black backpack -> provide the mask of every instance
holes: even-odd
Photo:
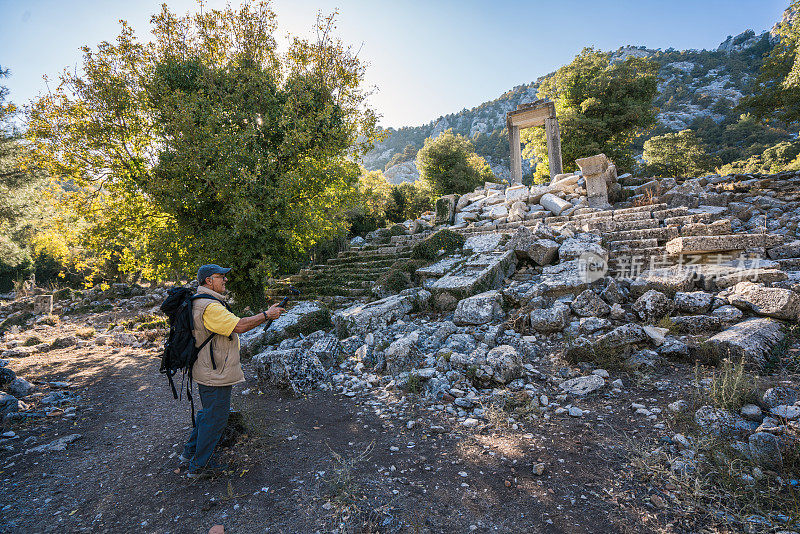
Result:
[[[192,368],[197,359],[199,353],[217,334],[213,333],[197,347],[193,332],[194,323],[193,314],[193,301],[199,299],[210,299],[219,302],[229,309],[227,303],[210,295],[202,293],[195,294],[191,289],[183,287],[176,287],[169,290],[168,295],[160,307],[161,311],[167,315],[170,326],[169,334],[165,342],[160,368],[160,372],[166,375],[175,399],[179,399],[178,391],[174,385],[173,376],[179,371],[183,371],[183,376],[181,382],[181,391],[183,387],[183,378],[188,377],[186,389],[188,398],[192,407],[192,422],[195,426],[194,407],[192,393]],[[216,369],[212,350],[211,357],[212,367]]]

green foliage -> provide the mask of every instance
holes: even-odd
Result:
[[[780,342],[773,347],[765,365],[765,372],[769,374],[782,372],[789,374],[794,374],[800,372],[800,353],[796,347],[800,342],[800,324],[783,324],[783,336]]]
[[[27,347],[38,345],[42,343],[43,343],[42,339],[35,335],[32,336],[27,338],[22,344],[22,346]]]
[[[414,286],[418,281],[415,277],[416,270],[428,264],[430,260],[422,259],[403,259],[395,262],[376,280],[375,285],[389,291],[394,294],[398,293],[403,290]]]
[[[435,196],[454,193],[461,194],[472,191],[475,187],[493,179],[493,174],[487,162],[475,153],[473,145],[464,137],[447,130],[434,139],[430,138],[426,139],[423,147],[417,154],[416,164],[422,178],[429,183]]]
[[[363,235],[378,228],[383,227],[386,223],[386,213],[391,197],[391,186],[380,171],[368,171],[362,168],[360,176],[356,187],[357,191],[357,198],[347,213],[347,218],[350,225],[350,236]]]
[[[399,224],[395,224],[390,228],[389,229],[389,235],[393,237],[396,236],[407,235],[407,231],[405,227],[403,225]]]
[[[795,141],[791,142],[785,141],[765,149],[762,153],[751,156],[747,159],[733,162],[718,168],[717,172],[721,174],[754,173],[770,174],[790,170],[800,170],[800,141]]]
[[[651,138],[644,143],[643,158],[647,165],[647,172],[653,176],[666,177],[678,177],[697,176],[712,168],[711,160],[701,144],[692,131],[687,129],[676,133],[669,133]]]
[[[722,165],[750,158],[751,156],[758,155],[768,148],[778,143],[791,139],[790,133],[784,128],[776,124],[768,124],[759,120],[753,114],[746,114],[739,116],[732,116],[718,123],[708,117],[695,119],[692,124],[692,129],[695,134],[706,147],[713,147],[713,156]]]
[[[758,398],[755,378],[744,371],[744,362],[734,363],[727,359],[722,362],[722,368],[715,373],[709,391],[709,396],[716,407],[736,412],[745,404],[758,402]]]
[[[462,248],[466,238],[461,234],[445,229],[438,231],[432,235],[416,244],[412,251],[412,257],[420,259],[433,260],[437,258],[440,251],[453,252]]]
[[[419,374],[415,373],[411,373],[408,378],[406,385],[406,391],[410,393],[417,394],[422,391],[423,383],[422,379]]]
[[[562,67],[540,84],[538,97],[555,101],[561,134],[564,171],[576,171],[574,160],[603,152],[612,159],[622,171],[633,167],[631,152],[633,139],[655,123],[653,100],[657,92],[658,64],[651,60],[631,56],[620,62],[611,63],[610,54],[586,47],[570,64]],[[522,131],[522,139],[526,144],[522,156],[542,162],[536,169],[537,176],[549,175],[546,139],[543,128],[529,128]]]
[[[405,182],[391,186],[390,197],[386,207],[386,217],[388,221],[396,223],[418,218],[424,212],[432,209],[432,193],[428,182],[420,180],[413,183]]]
[[[261,289],[267,278],[292,267],[311,245],[344,233],[347,226],[346,212],[356,196],[360,169],[348,157],[366,151],[375,135],[376,115],[364,105],[366,96],[361,87],[365,69],[352,50],[333,37],[334,16],[318,18],[315,43],[294,37],[285,54],[279,54],[274,37],[277,23],[268,2],[247,1],[242,6],[178,17],[165,6],[152,18],[153,42],[140,43],[125,22],[116,43],[102,42],[95,52],[85,47],[82,76],[65,70],[58,89],[32,105],[28,135],[34,161],[58,179],[73,184],[59,196],[61,207],[87,222],[79,241],[105,263],[155,279],[190,275],[198,265],[211,262],[234,267],[229,285],[239,306],[264,302]]]
[[[8,88],[0,85],[0,291],[10,291],[14,278],[27,278],[34,272],[40,285],[52,283],[57,275],[63,271],[67,253],[52,255],[52,247],[48,248],[42,234],[49,229],[46,220],[51,215],[45,193],[46,183],[40,172],[21,169],[20,160],[27,150],[9,121],[16,115],[16,108],[11,102],[7,103]],[[0,67],[0,78],[8,77],[9,72]],[[56,238],[63,246],[63,234]]]
[[[800,122],[800,51],[798,47],[800,40],[800,18],[794,17],[791,23],[781,25],[778,31],[780,41],[765,58],[751,96],[744,99],[740,104],[742,108],[752,111],[757,118],[775,119],[788,123]],[[800,7],[800,0],[793,0],[788,8],[796,12]]]

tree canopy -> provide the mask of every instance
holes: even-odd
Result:
[[[279,54],[275,42],[276,19],[267,2],[247,1],[239,7],[178,16],[165,6],[151,18],[153,41],[142,44],[124,21],[116,43],[101,42],[94,51],[84,46],[83,73],[63,72],[57,89],[34,103],[29,114],[28,137],[32,151],[31,164],[43,167],[57,182],[59,203],[87,224],[79,239],[102,259],[152,279],[191,276],[199,264],[216,263],[234,267],[229,285],[240,305],[261,303],[265,279],[287,269],[314,243],[340,234],[346,227],[346,209],[354,198],[360,170],[351,157],[368,150],[375,136],[376,114],[365,105],[364,66],[351,49],[334,37],[335,15],[317,18],[315,42],[293,37],[286,54]]]
[[[465,193],[471,191],[477,186],[493,178],[493,174],[490,167],[483,158],[476,154],[473,146],[467,138],[457,134],[453,134],[452,130],[447,130],[435,138],[427,138],[422,149],[417,154],[416,164],[422,178],[429,183],[434,194],[438,196],[454,193]]]
[[[778,32],[780,40],[763,61],[760,73],[754,86],[752,96],[744,98],[740,104],[743,109],[750,111],[758,118],[767,119],[774,119],[788,123],[800,122],[800,47],[800,17],[794,16],[791,21],[780,25]],[[800,0],[793,0],[788,9],[796,15],[800,10]]]
[[[691,130],[687,129],[679,132],[655,136],[648,140],[644,144],[643,158],[647,165],[647,170],[655,176],[685,177],[698,175],[713,168],[712,161],[700,142]]]
[[[605,152],[621,169],[629,169],[634,165],[631,153],[633,139],[655,123],[653,100],[657,92],[658,64],[652,60],[631,56],[622,61],[612,61],[610,53],[585,48],[571,63],[560,68],[551,76],[542,81],[537,97],[554,100],[561,133],[564,171],[575,171],[575,159]],[[541,128],[527,128],[520,133],[525,146],[522,154],[529,159],[537,158],[540,163],[536,170],[537,178],[549,174],[545,131]]]

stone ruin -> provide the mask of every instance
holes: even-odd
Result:
[[[572,400],[612,386],[604,369],[592,370],[599,351],[608,351],[628,369],[654,373],[666,360],[700,358],[706,361],[742,358],[747,367],[759,373],[788,339],[788,329],[800,320],[800,172],[768,176],[739,175],[645,180],[618,174],[613,163],[601,154],[577,161],[580,172],[556,174],[547,185],[485,183],[473,192],[441,198],[436,213],[406,224],[394,235],[376,232],[325,263],[305,270],[291,280],[312,290],[328,276],[337,283],[337,295],[317,294],[328,302],[340,343],[339,364],[330,367],[324,385],[352,397],[377,388],[403,388],[411,381],[421,386],[421,395],[468,427],[478,425],[485,417],[485,407],[509,392],[526,392],[544,411],[553,406],[540,385],[550,361],[567,361],[581,369],[550,377]],[[775,439],[800,417],[800,391],[792,389],[794,401],[767,398],[771,413],[728,413],[706,406],[694,414],[699,426],[714,434],[736,436],[743,451],[769,465],[792,440],[776,445]],[[465,236],[463,249],[440,257],[415,271],[416,286],[388,296],[375,280],[395,263],[408,260],[414,246],[443,228]],[[289,338],[267,347],[256,361],[277,363],[278,372],[285,374],[287,355],[307,365],[311,340]],[[579,417],[582,410],[572,405],[556,409]]]
[[[507,113],[507,127],[509,134],[511,161],[511,174],[513,183],[522,183],[522,173],[520,137],[520,130],[529,127],[544,126],[545,130],[548,153],[549,167],[552,178],[562,173],[562,159],[560,139],[560,131],[555,109],[555,103],[541,99],[530,103],[519,104],[516,110]]]

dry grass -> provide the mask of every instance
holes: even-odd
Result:
[[[636,199],[633,203],[633,207],[639,207],[658,204],[657,196],[654,194],[652,190],[647,190],[642,197]]]
[[[95,336],[96,332],[94,328],[90,327],[82,327],[84,328],[79,328],[75,330],[75,335],[80,338],[86,340],[90,339]]]
[[[627,440],[632,465],[648,484],[660,490],[659,496],[678,520],[676,524],[689,531],[716,532],[772,532],[800,527],[800,495],[791,481],[800,479],[800,447],[791,448],[778,469],[771,469],[758,464],[735,448],[736,438],[704,433],[694,420],[694,413],[700,406],[708,405],[737,411],[743,404],[757,400],[757,378],[746,373],[742,364],[725,360],[720,369],[711,371],[712,382],[707,389],[698,385],[705,372],[700,367],[696,367],[697,387],[687,393],[687,410],[673,415],[668,421],[671,433],[680,433],[690,438],[692,445],[688,453],[658,441]],[[766,518],[768,525],[752,521],[754,517]],[[690,468],[681,469],[681,462]]]
[[[758,402],[757,387],[757,379],[746,372],[744,362],[735,363],[727,359],[722,362],[721,368],[714,373],[713,380],[709,392],[709,397],[715,407],[737,412],[745,404]]]

